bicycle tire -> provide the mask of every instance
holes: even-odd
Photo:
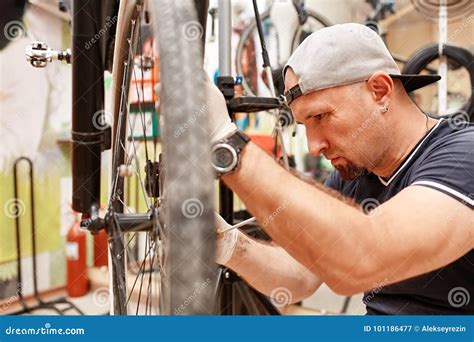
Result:
[[[241,63],[244,46],[249,36],[256,28],[256,21],[254,18],[246,27],[242,32],[237,46],[236,53],[235,64],[237,75],[243,76],[242,85],[243,89],[248,96],[257,96],[251,88],[248,83],[244,75],[243,70]],[[333,25],[325,17],[318,13],[314,11],[310,10],[306,10],[308,13],[308,18],[311,18],[322,24],[323,27],[327,27]],[[297,37],[301,33],[299,29],[295,34],[295,37],[293,38],[292,51],[294,51],[299,44]],[[261,19],[262,23],[270,17],[270,9],[261,14]]]
[[[161,91],[161,112],[165,120],[163,139],[166,159],[165,164],[165,188],[169,196],[165,197],[165,231],[169,257],[165,265],[169,278],[166,284],[164,293],[169,304],[167,313],[176,314],[176,310],[193,294],[197,287],[206,284],[197,297],[182,310],[178,314],[212,314],[214,309],[213,284],[217,269],[215,262],[215,239],[213,189],[213,174],[211,166],[210,144],[205,111],[208,107],[204,87],[205,77],[200,36],[193,40],[186,36],[186,30],[192,28],[188,25],[197,23],[196,9],[192,0],[156,0],[155,7],[156,34],[159,47],[162,90]],[[197,120],[177,138],[175,133],[195,118],[196,112],[203,116]],[[194,213],[192,205],[198,205],[199,214]],[[178,88],[181,95],[175,95]]]
[[[456,116],[467,112],[468,119],[472,122],[474,122],[474,100],[473,96],[474,88],[474,57],[469,51],[461,47],[447,44],[443,48],[443,53],[453,65],[459,65],[465,68],[469,73],[471,88],[471,95],[467,102],[463,105],[461,109],[455,113],[448,116]],[[433,43],[423,47],[418,50],[409,58],[402,71],[402,74],[418,74],[434,60],[440,57],[437,43]]]
[[[210,314],[214,311],[213,284],[217,267],[214,261],[215,250],[213,200],[213,177],[205,111],[207,107],[204,89],[204,73],[202,66],[201,38],[186,35],[186,29],[198,23],[193,0],[174,2],[170,0],[154,0],[151,10],[151,16],[155,25],[153,30],[158,43],[158,51],[160,59],[161,85],[160,113],[163,124],[161,136],[164,156],[164,192],[162,200],[152,204],[159,213],[154,229],[165,248],[159,296],[160,314],[175,315],[194,314]],[[114,78],[113,114],[114,118],[113,137],[116,146],[125,145],[127,140],[126,132],[127,108],[122,102],[122,93],[129,93],[131,69],[126,68],[129,52],[127,38],[134,35],[130,28],[131,24],[137,17],[135,1],[121,1],[121,6],[131,6],[118,16],[119,38],[115,40],[114,69],[118,77]],[[124,235],[118,231],[108,233],[111,252],[112,290],[115,314],[127,314],[127,297],[125,275],[126,271],[125,258],[117,258],[115,251],[124,250]],[[114,146],[112,150],[112,182],[117,165],[124,164],[124,152]],[[118,185],[123,190],[124,183]]]

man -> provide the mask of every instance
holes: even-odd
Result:
[[[398,68],[380,37],[366,26],[355,24],[342,24],[317,31],[304,41],[293,54],[284,70],[286,98],[297,122],[305,125],[309,150],[312,155],[323,154],[336,167],[324,186],[314,186],[292,175],[251,142],[238,144],[239,165],[229,172],[223,172],[220,176],[231,189],[236,192],[273,240],[272,244],[259,243],[237,230],[227,232],[218,243],[217,261],[233,269],[258,290],[270,296],[275,288],[283,287],[290,291],[293,303],[309,296],[324,282],[337,294],[352,295],[366,290],[364,301],[368,314],[474,314],[474,199],[474,127],[470,124],[429,118],[413,102],[406,92],[439,80],[436,76],[401,76]],[[216,89],[212,87],[210,115],[212,141],[228,142],[230,137],[242,136],[228,118],[224,101]],[[218,217],[218,228],[226,228],[226,222]]]

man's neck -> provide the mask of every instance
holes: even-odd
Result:
[[[398,120],[397,121],[393,128],[395,133],[393,141],[397,143],[390,144],[388,151],[383,155],[385,156],[381,161],[378,166],[374,168],[372,172],[382,178],[390,178],[397,169],[412,151],[414,148],[427,133],[437,122],[439,121],[425,116],[422,112],[417,109],[417,113],[405,113],[404,118],[406,119]]]

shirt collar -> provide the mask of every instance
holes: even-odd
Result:
[[[412,158],[413,158],[424,143],[437,129],[440,125],[440,124],[444,119],[442,118],[440,119],[439,119],[436,125],[432,127],[430,131],[425,135],[423,139],[419,142],[417,144],[407,157],[406,157],[404,162],[397,169],[395,173],[387,180],[386,180],[379,176],[378,177],[380,181],[384,186],[388,186],[397,176],[399,174],[408,166]]]

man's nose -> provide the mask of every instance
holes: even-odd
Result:
[[[318,156],[325,150],[329,147],[329,145],[327,141],[324,137],[319,134],[313,132],[311,133],[307,133],[307,143],[309,152],[313,157],[317,157]]]

